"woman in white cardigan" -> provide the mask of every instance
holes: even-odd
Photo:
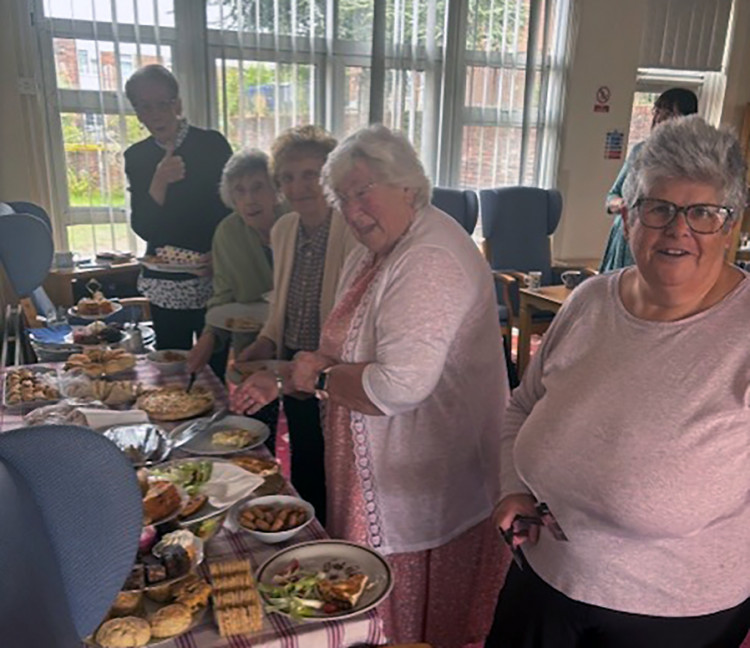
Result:
[[[318,351],[298,354],[285,376],[286,390],[313,393],[327,401],[324,430],[328,499],[328,531],[332,536],[371,546],[386,555],[394,571],[395,591],[381,607],[390,639],[399,643],[425,641],[437,648],[456,648],[483,640],[490,627],[493,601],[501,581],[501,542],[490,516],[499,491],[499,433],[508,390],[493,284],[488,267],[472,241],[454,220],[429,204],[430,186],[413,148],[404,137],[377,125],[350,136],[329,156],[322,177],[330,201],[341,211],[360,244],[346,261],[335,305],[324,326]],[[255,373],[237,392],[232,403],[241,410],[257,408],[277,396],[277,377]]]
[[[328,205],[320,183],[320,174],[327,157],[336,145],[336,140],[321,128],[310,125],[288,129],[277,138],[272,147],[272,176],[282,194],[293,210],[279,219],[272,229],[270,237],[274,260],[274,291],[269,318],[257,339],[238,356],[239,361],[260,360],[274,358],[289,360],[299,351],[312,351],[318,348],[321,327],[333,305],[336,287],[345,258],[356,242],[346,226],[342,216]],[[284,398],[284,406],[289,425],[291,456],[292,480],[300,495],[314,506],[319,520],[326,522],[326,503],[323,443],[318,401],[310,396],[289,395]]]

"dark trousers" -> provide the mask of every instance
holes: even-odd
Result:
[[[671,618],[632,614],[610,610],[572,600],[545,583],[527,564],[522,571],[513,563],[499,598],[492,629],[484,646],[488,648],[738,648],[750,629],[750,599],[736,607],[709,615]]]
[[[315,509],[317,518],[324,526],[326,518],[326,492],[324,458],[324,446],[318,400],[313,397],[302,400],[292,397],[284,396],[283,405],[288,423],[291,451],[291,471],[292,483],[302,498],[312,504]]]
[[[150,308],[156,339],[156,350],[177,349],[188,350],[192,348],[194,343],[194,337],[200,337],[205,325],[205,309],[167,309],[152,304]],[[228,351],[228,347],[212,354],[209,364],[216,375],[223,381],[226,370]]]

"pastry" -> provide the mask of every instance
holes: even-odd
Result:
[[[142,591],[121,591],[117,596],[110,610],[110,614],[115,617],[119,617],[133,615],[137,613],[141,606],[143,597]]]
[[[151,587],[151,585],[145,592],[145,596],[149,599],[158,603],[162,603],[171,602],[173,599],[170,583],[164,583],[164,584]]]
[[[338,606],[342,609],[351,609],[356,605],[368,581],[368,577],[365,574],[359,573],[350,576],[344,580],[339,580],[333,581],[328,579],[324,579],[318,582],[318,590],[323,600],[334,604]]]
[[[207,412],[213,408],[214,398],[210,391],[200,386],[194,386],[188,394],[183,387],[176,386],[159,388],[149,391],[138,398],[137,407],[146,411],[151,419],[166,421],[172,421],[192,418]]]
[[[232,448],[241,448],[251,443],[256,438],[254,433],[249,430],[241,428],[228,429],[220,430],[212,434],[211,443],[216,446],[222,446]]]
[[[232,457],[232,462],[246,470],[262,477],[265,477],[279,472],[279,464],[272,460],[249,456]]]
[[[95,640],[102,648],[137,648],[146,645],[151,638],[151,629],[149,623],[143,619],[133,616],[128,616],[109,620],[102,624],[96,633]]]
[[[181,500],[179,492],[173,483],[166,480],[154,480],[149,483],[149,488],[143,499],[144,517],[144,523],[149,524],[162,519],[170,515],[176,511],[181,504]]]
[[[178,516],[182,519],[188,518],[196,513],[204,506],[208,499],[206,495],[198,493],[190,498]]]
[[[135,564],[132,569],[123,586],[123,589],[128,590],[137,590],[142,589],[145,585],[145,567],[141,564]]]
[[[156,638],[162,638],[171,637],[185,632],[190,626],[192,621],[192,617],[190,611],[186,605],[176,603],[163,607],[150,616],[149,620],[152,636]]]
[[[189,608],[192,613],[207,605],[212,589],[208,583],[197,575],[192,575],[172,587],[172,593],[176,602],[181,603]]]

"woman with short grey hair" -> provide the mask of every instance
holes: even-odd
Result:
[[[222,221],[217,229],[212,242],[213,272],[213,291],[207,305],[208,309],[227,303],[251,303],[261,301],[264,294],[273,289],[272,256],[270,246],[270,231],[276,219],[279,204],[276,191],[270,176],[268,155],[256,149],[238,151],[228,160],[222,172],[219,190],[222,200],[233,212]],[[216,354],[226,352],[229,336],[225,331],[207,325],[189,355],[187,368],[192,372],[199,370]],[[232,333],[232,348],[237,355],[257,338],[257,333]]]
[[[588,280],[571,295],[551,325],[511,401],[502,435],[502,498],[495,512],[498,525],[517,549],[524,570],[512,565],[499,601],[489,646],[552,648],[637,646],[641,648],[739,646],[750,628],[750,467],[748,463],[750,368],[750,276],[725,260],[744,203],[745,165],[737,138],[693,116],[669,121],[657,127],[634,162],[624,188],[623,223],[636,266]],[[546,527],[533,526],[521,532],[520,523],[536,517],[542,502],[555,517],[568,542],[556,540]]]

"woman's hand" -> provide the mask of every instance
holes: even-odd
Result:
[[[169,184],[180,181],[185,178],[185,165],[181,156],[174,156],[174,143],[167,144],[165,155],[156,167],[149,190],[150,195],[159,205],[163,205],[165,200],[167,188]]]
[[[196,372],[203,368],[209,361],[214,349],[215,335],[210,331],[206,331],[200,337],[193,348],[190,351],[187,358],[186,366],[189,372]]]
[[[525,493],[514,493],[505,497],[497,504],[493,513],[493,519],[496,525],[503,533],[512,527],[514,519],[518,515],[534,517],[538,516],[536,508],[537,502],[533,496]],[[533,545],[538,541],[539,531],[539,526],[532,524],[529,528],[528,535],[518,535],[513,537],[513,546],[519,546],[528,540]]]
[[[230,396],[230,409],[239,414],[253,414],[269,403],[279,397],[276,377],[273,373],[266,371],[259,371],[248,377]]]
[[[335,364],[335,360],[317,352],[307,352],[303,351],[297,353],[294,357],[292,366],[291,383],[293,391],[311,393],[315,392],[315,385],[318,376],[321,371]]]

